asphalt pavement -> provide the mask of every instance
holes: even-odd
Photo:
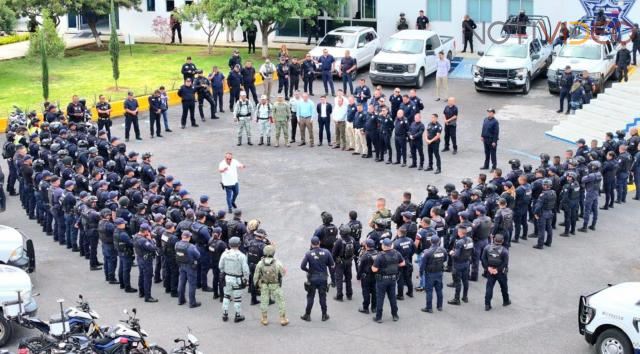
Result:
[[[179,129],[180,107],[170,108],[172,133],[166,133],[164,138],[150,139],[147,120],[141,122],[144,141],[128,143],[128,151],[153,152],[153,165],[166,164],[195,198],[207,193],[214,208],[225,209],[223,192],[220,188],[217,165],[227,150],[248,167],[240,172],[240,194],[238,202],[246,220],[257,218],[277,246],[276,257],[282,260],[288,271],[284,284],[289,326],[283,328],[277,322],[277,308],[270,306],[271,325],[264,327],[259,323],[260,309],[249,305],[249,295],[244,296],[243,307],[247,320],[241,324],[222,323],[220,303],[211,299],[211,293],[198,292],[197,297],[204,305],[197,309],[180,306],[156,284],[151,291],[160,303],[146,304],[134,294],[125,294],[117,286],[106,284],[102,271],[91,272],[87,261],[52,242],[35,222],[28,220],[15,197],[10,198],[7,212],[0,214],[0,223],[20,228],[35,241],[38,269],[32,276],[39,297],[40,317],[46,319],[58,311],[56,299],[63,298],[69,306],[80,292],[102,316],[99,323],[112,324],[123,318],[122,309],[137,307],[142,326],[150,335],[150,340],[171,349],[175,338],[185,335],[189,328],[200,340],[203,353],[263,352],[268,353],[296,352],[321,353],[333,352],[462,353],[585,353],[592,350],[578,333],[577,324],[578,297],[612,283],[637,280],[640,274],[637,252],[632,251],[637,235],[638,202],[632,200],[609,211],[601,212],[596,231],[567,238],[556,237],[561,231],[556,229],[552,246],[542,251],[532,249],[533,239],[511,247],[509,282],[512,306],[504,308],[496,285],[492,312],[483,311],[485,279],[470,284],[469,303],[458,307],[445,304],[444,311],[431,314],[420,312],[425,302],[424,293],[416,293],[416,297],[399,302],[400,321],[392,323],[387,301],[382,324],[373,323],[370,316],[356,312],[361,303],[360,285],[354,280],[354,299],[340,303],[333,301],[334,289],[328,294],[330,321],[321,322],[318,303],[313,307],[311,323],[299,320],[305,306],[304,273],[298,268],[314,229],[321,224],[320,212],[330,210],[337,225],[347,221],[349,210],[356,210],[364,223],[374,210],[376,197],[386,197],[392,210],[400,203],[403,190],[412,192],[416,203],[425,197],[427,184],[434,184],[440,188],[449,181],[459,186],[463,177],[476,177],[483,162],[480,128],[487,108],[495,108],[502,129],[498,150],[499,166],[507,172],[510,157],[538,166],[537,155],[542,152],[560,156],[570,146],[544,137],[543,133],[564,116],[556,115],[557,97],[549,95],[544,78],[535,82],[529,95],[476,93],[470,80],[451,79],[449,83],[450,93],[458,98],[460,117],[458,126],[459,154],[442,153],[443,170],[441,175],[378,163],[326,147],[297,147],[236,146],[236,127],[227,111],[221,120],[208,120],[197,128]],[[430,77],[418,94],[425,102],[424,114],[443,111],[444,103],[434,101],[434,80]],[[7,349],[15,349],[19,338],[38,333],[20,329]],[[122,120],[115,120],[115,135],[122,137]],[[445,301],[453,297],[453,289],[444,287]],[[316,81],[315,93],[322,93],[321,82]],[[134,268],[131,281],[136,284],[137,272]],[[253,133],[257,137],[258,129],[254,122]],[[390,95],[391,87],[385,87],[385,93]]]

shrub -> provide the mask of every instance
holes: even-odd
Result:
[[[43,35],[45,39],[46,51],[48,57],[61,57],[64,55],[65,45],[64,41],[57,32],[55,24],[48,14],[43,14],[43,23],[30,38],[30,44],[28,54],[29,57],[39,57],[41,44],[40,39]]]
[[[16,16],[15,12],[11,9],[5,0],[0,0],[0,31],[8,34],[13,33],[14,28],[16,23]]]
[[[24,34],[17,34],[2,36],[0,36],[0,45],[10,44],[24,41],[28,40],[30,36],[29,35],[28,33]]]

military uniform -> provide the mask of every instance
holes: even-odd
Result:
[[[251,144],[251,118],[253,114],[255,109],[252,103],[245,97],[244,99],[240,99],[235,105],[233,109],[233,115],[239,123],[238,138],[238,145],[241,144],[243,131],[245,132],[247,139],[248,144]]]
[[[278,308],[282,326],[287,324],[284,294],[282,287],[282,279],[285,274],[284,267],[280,261],[274,258],[272,252],[270,255],[268,250],[266,256],[256,265],[254,279],[254,285],[260,289],[261,297],[261,303],[260,307],[263,318],[263,324],[266,324],[268,307],[270,299],[274,298]]]
[[[275,138],[276,139],[275,146],[278,147],[280,139],[281,131],[284,136],[284,141],[286,146],[290,146],[289,143],[288,124],[292,114],[290,105],[285,102],[276,102],[272,108],[273,119],[275,120],[276,128],[275,126],[276,131]]]
[[[242,291],[246,286],[250,273],[246,256],[236,249],[229,249],[223,253],[220,258],[219,265],[220,272],[224,275],[225,284],[224,289],[224,296],[222,308],[223,312],[223,319],[225,319],[228,313],[229,303],[233,300],[235,311],[236,320],[243,319],[242,314]]]

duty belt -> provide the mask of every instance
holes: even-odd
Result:
[[[250,114],[238,114],[238,117],[249,117],[252,115]]]
[[[233,274],[225,273],[226,276],[230,276],[238,278],[242,278],[244,276],[240,275],[237,275]]]
[[[378,280],[379,279],[388,280],[393,280],[397,279],[397,275],[377,275]]]
[[[259,120],[267,120],[270,118],[268,117],[264,118],[262,117],[258,117]]]

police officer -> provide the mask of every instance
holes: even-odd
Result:
[[[120,288],[125,290],[126,293],[134,293],[138,291],[137,289],[131,287],[130,278],[131,267],[132,267],[134,256],[134,247],[133,240],[127,231],[126,220],[122,218],[116,218],[114,222],[116,229],[114,232],[114,241],[116,249],[118,253],[119,262],[118,273],[118,277]]]
[[[269,245],[264,248],[264,256],[256,266],[254,281],[254,286],[259,287],[261,294],[261,322],[264,326],[268,324],[267,312],[270,298],[273,297],[278,306],[281,326],[286,326],[289,322],[286,316],[285,302],[282,287],[282,278],[286,275],[286,270],[280,261],[274,258],[275,252],[275,246]]]
[[[491,162],[492,166],[492,170],[495,170],[497,166],[497,156],[496,158],[497,145],[499,138],[499,123],[495,117],[495,109],[491,108],[487,110],[488,116],[484,119],[482,127],[481,138],[484,146],[485,158],[483,166],[480,168],[485,170],[489,169],[489,163]]]
[[[240,65],[236,64],[231,70],[227,78],[227,82],[229,89],[229,103],[230,111],[233,111],[235,103],[240,99],[241,87],[243,82],[243,78],[240,72]]]
[[[580,186],[577,180],[577,174],[573,171],[566,172],[566,180],[562,188],[560,195],[560,207],[564,213],[564,232],[559,235],[567,238],[570,235],[575,235],[576,225],[578,217],[580,192]]]
[[[149,116],[150,136],[153,140],[154,136],[154,127],[155,129],[155,135],[162,138],[160,125],[160,120],[162,113],[162,99],[161,95],[160,90],[155,90],[152,95],[148,96],[149,108]]]
[[[256,69],[253,66],[251,61],[247,61],[242,69],[241,69],[240,73],[242,77],[242,83],[244,90],[247,94],[251,93],[253,100],[254,104],[258,104],[258,99],[255,84]]]
[[[559,85],[560,91],[559,95],[560,103],[560,107],[557,113],[563,113],[564,102],[566,98],[567,103],[567,107],[566,114],[570,113],[570,96],[571,87],[574,81],[574,76],[571,70],[571,66],[567,65],[559,81]]]
[[[192,62],[192,60],[191,56],[188,56],[185,63],[183,64],[181,68],[181,72],[183,76],[183,80],[185,80],[189,79],[193,80],[195,75],[197,71],[196,65]]]
[[[169,220],[164,224],[164,231],[161,237],[161,243],[163,254],[163,263],[162,267],[164,271],[163,276],[163,284],[165,289],[165,293],[170,293],[172,297],[178,297],[179,268],[176,258],[176,248],[175,246],[179,239],[175,232],[175,228],[176,224]]]
[[[276,67],[276,69],[278,76],[278,93],[280,94],[284,88],[284,95],[286,100],[289,100],[289,95],[290,65],[287,61],[287,57],[286,59],[283,55]]]
[[[352,83],[353,78],[357,72],[357,63],[356,58],[350,56],[350,50],[345,50],[345,54],[340,63],[340,69],[338,73],[342,79],[343,83],[343,92],[347,93],[347,84],[349,87],[349,92],[354,96],[353,81]]]
[[[339,228],[339,232],[340,236],[336,240],[332,249],[332,256],[336,263],[335,270],[336,294],[334,300],[339,301],[343,301],[343,285],[346,286],[346,296],[348,300],[352,299],[353,292],[352,285],[352,277],[353,261],[359,250],[359,246],[355,239],[352,236],[352,229],[347,225],[342,224]]]
[[[313,236],[318,238],[320,241],[320,247],[327,250],[333,250],[338,234],[338,229],[333,223],[333,217],[331,213],[324,211],[321,213],[322,225],[318,227],[315,231]],[[332,267],[329,269],[331,281],[331,286],[335,288],[335,267]]]
[[[538,249],[543,249],[543,244],[549,247],[551,246],[553,229],[552,231],[552,222],[556,201],[556,194],[554,190],[552,190],[552,180],[545,178],[542,182],[543,191],[542,192],[536,201],[534,208],[534,216],[538,225],[538,239],[537,244],[532,247]],[[545,238],[545,232],[546,234],[546,241]]]
[[[600,172],[601,164],[599,161],[592,161],[588,164],[589,174],[583,177],[581,181],[584,186],[585,192],[583,226],[578,231],[583,232],[587,232],[587,227],[591,218],[591,214],[593,214],[593,219],[589,228],[594,231],[598,216],[598,202],[600,187],[602,180],[602,176]]]
[[[256,305],[261,303],[257,300],[258,293],[258,289],[254,284],[254,278],[256,266],[263,257],[263,250],[266,245],[265,239],[267,235],[265,230],[261,229],[256,229],[253,233],[254,238],[248,242],[247,251],[247,258],[249,266],[250,273],[249,278],[249,291],[251,294],[251,305]]]
[[[425,130],[425,126],[421,121],[421,116],[418,114],[414,116],[414,122],[410,126],[408,132],[408,136],[410,148],[412,163],[409,168],[417,168],[422,171],[424,163],[423,138],[423,134]],[[417,165],[417,156],[419,156],[419,165]]]
[[[119,284],[115,277],[117,264],[117,254],[114,245],[114,238],[115,224],[111,222],[112,211],[109,209],[102,209],[100,212],[101,219],[98,225],[98,233],[100,240],[102,243],[102,248],[104,263],[105,280],[111,284]]]
[[[394,249],[391,239],[387,238],[382,241],[382,251],[375,260],[371,268],[376,278],[376,314],[372,319],[378,323],[382,323],[382,315],[385,296],[389,297],[393,321],[399,321],[396,290],[398,277],[401,267],[405,267],[406,263],[402,255]]]
[[[467,297],[469,285],[469,267],[471,258],[474,251],[474,243],[467,235],[468,230],[467,225],[461,223],[457,229],[457,239],[455,242],[454,248],[449,253],[453,260],[453,285],[455,288],[455,294],[453,299],[448,301],[448,304],[455,305],[461,305],[460,299],[465,303],[469,301]],[[462,289],[462,299],[460,297]]]
[[[421,30],[427,30],[429,26],[429,18],[425,15],[424,10],[420,10],[416,22],[416,29]]]
[[[139,289],[139,297],[144,297],[146,302],[154,303],[159,301],[151,296],[151,289],[153,274],[153,261],[158,249],[151,234],[151,228],[149,224],[145,223],[140,226],[140,230],[134,237],[134,247],[137,258],[137,262],[139,269],[138,285]]]
[[[366,143],[367,149],[366,156],[363,151],[362,158],[372,158],[374,148],[377,150],[379,147],[379,136],[378,132],[380,123],[377,116],[373,111],[373,106],[369,106],[369,110],[367,112],[364,125],[364,131],[366,135]]]
[[[335,59],[330,53],[329,55],[328,49],[324,48],[323,51],[323,55],[318,58],[317,60],[319,64],[323,83],[326,97],[328,95],[328,91],[330,86],[332,96],[335,97],[335,93],[332,74]]]
[[[402,268],[401,266],[397,283],[397,300],[404,300],[404,288],[407,287],[407,296],[411,298],[413,297],[413,293],[412,274],[413,270],[412,259],[416,249],[413,240],[407,236],[407,226],[404,225],[397,229],[397,237],[393,243],[393,248],[401,254],[405,264]]]
[[[211,84],[212,88],[212,94],[216,109],[221,113],[224,113],[223,104],[224,85],[225,76],[219,70],[217,66],[213,66],[212,71],[209,75],[208,78]],[[214,114],[214,119],[217,118]]]
[[[359,256],[356,277],[360,282],[361,284],[363,300],[362,307],[357,310],[361,313],[368,314],[370,313],[369,307],[371,304],[371,312],[376,306],[376,282],[372,268],[371,268],[378,254],[374,239],[367,239],[364,245],[365,252]]]
[[[405,118],[405,111],[399,110],[396,118],[394,130],[395,131],[394,138],[396,153],[396,160],[393,165],[399,165],[402,161],[401,168],[406,166],[407,151],[406,150],[407,143],[407,139],[409,128],[411,123]]]
[[[187,120],[187,114],[189,114],[190,119],[192,127],[199,127],[196,123],[194,115],[195,103],[195,90],[192,84],[192,79],[185,79],[184,84],[179,89],[177,94],[181,98],[182,102],[182,106],[181,127],[183,130],[186,126]]]
[[[395,120],[389,115],[387,107],[382,107],[378,118],[380,122],[380,136],[379,134],[380,149],[376,149],[376,161],[380,162],[384,161],[385,157],[384,158],[385,153],[388,153],[388,159],[386,164],[392,164],[392,153],[391,138],[394,130]],[[406,143],[405,145],[405,151],[406,149]]]
[[[306,94],[308,92],[310,96],[314,96],[313,91],[313,82],[315,78],[315,71],[316,67],[314,62],[309,53],[307,53],[302,63],[303,90]]]
[[[491,218],[486,215],[486,209],[484,205],[479,205],[473,209],[476,216],[472,223],[474,251],[472,259],[471,272],[469,279],[471,281],[478,281],[479,264],[484,247],[489,243],[489,238],[493,225]]]
[[[499,198],[497,203],[499,208],[495,214],[493,219],[494,225],[491,234],[494,237],[499,234],[503,235],[504,243],[505,247],[510,248],[511,237],[513,230],[513,210],[507,206],[507,200],[503,198]]]
[[[195,213],[196,220],[190,225],[189,229],[192,234],[191,241],[196,247],[201,256],[195,268],[196,270],[197,288],[201,288],[205,292],[213,292],[212,288],[208,287],[208,273],[211,268],[210,257],[207,257],[207,250],[211,237],[209,228],[206,224],[207,214],[203,211],[199,211]]]
[[[427,144],[428,148],[428,158],[429,166],[425,171],[433,171],[433,159],[435,155],[436,167],[435,174],[441,174],[441,167],[440,152],[439,148],[442,129],[442,127],[438,121],[438,115],[435,113],[431,115],[431,122],[427,125],[426,130],[426,135],[424,138]]]
[[[509,249],[503,246],[504,237],[501,233],[494,236],[494,243],[486,246],[483,253],[482,264],[486,271],[487,275],[487,280],[485,296],[485,311],[491,311],[491,300],[493,296],[493,289],[496,282],[499,282],[503,300],[503,306],[509,306],[511,303],[508,292],[507,277],[509,258]]]
[[[442,291],[443,285],[443,280],[442,278],[445,264],[448,258],[446,249],[440,246],[440,239],[437,235],[433,235],[430,240],[431,246],[422,253],[420,265],[420,271],[425,274],[426,307],[420,310],[424,312],[432,313],[433,290],[435,289],[436,295],[436,306],[438,311],[442,311],[443,303],[443,295]]]
[[[213,281],[212,285],[213,291],[213,300],[218,299],[222,302],[224,293],[223,289],[224,283],[224,279],[221,278],[221,274],[219,266],[219,262],[222,255],[227,249],[227,245],[225,241],[220,238],[225,234],[225,230],[218,226],[211,229],[212,239],[210,240],[208,249],[211,255],[211,259],[213,274]]]
[[[628,180],[633,158],[627,150],[627,144],[623,144],[618,147],[619,153],[617,160],[618,164],[618,169],[616,177],[616,203],[626,203],[627,187]]]
[[[201,306],[201,303],[196,301],[195,297],[197,277],[197,265],[201,257],[201,255],[197,247],[190,243],[192,235],[190,231],[182,231],[181,240],[175,244],[175,249],[176,261],[179,266],[178,304],[182,306],[185,302],[185,287],[188,280],[189,286],[189,308],[195,308]]]
[[[312,321],[310,316],[314,301],[316,292],[318,293],[320,305],[322,313],[322,321],[326,321],[330,318],[327,312],[326,295],[328,291],[328,286],[327,282],[328,274],[328,270],[335,268],[335,264],[331,252],[324,248],[320,248],[320,239],[315,236],[311,238],[311,249],[307,251],[301,263],[300,268],[307,273],[307,280],[305,283],[305,289],[307,292],[307,301],[304,315],[300,318],[305,321]]]
[[[219,265],[220,272],[224,275],[225,286],[224,287],[224,296],[222,308],[223,312],[222,321],[228,321],[228,313],[229,303],[233,300],[235,311],[234,323],[244,321],[245,317],[242,314],[242,291],[246,286],[250,274],[246,256],[238,250],[241,245],[240,237],[230,237],[229,244],[230,249],[225,251],[220,258]]]
[[[209,80],[206,76],[203,76],[203,71],[198,69],[197,73],[197,77],[194,82],[194,86],[197,94],[198,106],[200,116],[202,121],[205,121],[203,109],[205,99],[210,105],[211,119],[216,119],[216,102],[213,100],[210,89],[211,84]]]

